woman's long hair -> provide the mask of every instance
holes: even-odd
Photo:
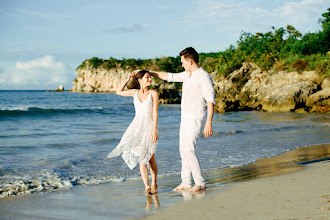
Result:
[[[140,70],[133,78],[133,80],[126,86],[130,89],[140,89],[140,84],[138,80],[139,79],[141,79],[145,74],[149,72],[148,70]]]

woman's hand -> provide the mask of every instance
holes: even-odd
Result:
[[[133,78],[139,71],[141,71],[139,68],[138,70],[134,70],[131,75],[132,75]]]
[[[158,135],[157,130],[154,130],[152,133],[152,137],[151,137],[153,142],[155,142],[153,143],[157,142],[158,138]]]
[[[134,76],[133,73],[131,74],[129,74],[127,80],[126,79],[127,82],[133,79]]]

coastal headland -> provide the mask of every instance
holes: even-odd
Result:
[[[269,112],[297,112],[301,113],[312,112],[326,113],[330,111],[330,79],[321,77],[316,71],[304,71],[300,73],[297,71],[290,72],[286,71],[263,70],[256,63],[243,63],[242,67],[232,72],[226,77],[217,75],[216,72],[210,73],[214,83],[214,87],[216,94],[216,111],[221,112],[244,110],[261,110]],[[73,83],[72,92],[114,92],[118,88],[132,71],[119,68],[107,69],[101,66],[95,68],[89,60],[84,60],[84,65],[76,70],[77,77]],[[180,103],[180,86],[174,83],[167,83],[160,80],[154,80],[152,87],[159,91],[161,103],[169,104],[172,103]]]

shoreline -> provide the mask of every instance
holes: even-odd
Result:
[[[319,161],[308,164],[304,169],[297,172],[293,172],[275,176],[262,178],[237,184],[214,195],[200,199],[192,200],[172,206],[146,218],[147,220],[160,219],[255,219],[330,219],[330,188],[328,184],[330,181],[329,170],[330,172],[330,160],[324,161]]]
[[[269,178],[276,178],[282,176],[294,174],[297,171],[304,169],[305,165],[296,164],[297,162],[308,161],[330,157],[330,144],[318,145],[299,147],[278,156],[260,159],[254,163],[237,167],[209,170],[203,172],[208,187],[206,191],[193,194],[182,192],[175,192],[171,190],[180,182],[180,175],[170,175],[158,178],[159,191],[157,195],[150,197],[144,195],[144,188],[141,179],[119,182],[106,183],[97,185],[79,185],[70,189],[44,193],[0,199],[0,214],[5,219],[20,219],[24,218],[37,219],[119,219],[128,219],[144,218],[148,217],[153,218],[153,214],[157,215],[165,213],[173,208],[182,206],[183,201],[193,202],[199,198],[203,198],[208,199],[243,184]]]

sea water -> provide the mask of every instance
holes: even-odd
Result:
[[[112,93],[84,93],[33,91],[0,91],[0,198],[11,196],[66,189],[79,185],[104,183],[114,181],[129,181],[140,177],[138,166],[131,171],[124,162],[121,157],[106,159],[107,154],[114,149],[119,142],[123,134],[133,119],[135,114],[132,97],[122,97]],[[196,152],[203,170],[207,170],[237,166],[251,163],[260,158],[275,156],[298,147],[319,144],[330,143],[329,127],[330,123],[330,116],[326,114],[270,113],[257,111],[243,112],[215,113],[213,121],[213,136],[207,140],[201,136],[197,144]],[[181,164],[179,149],[180,105],[159,105],[159,122],[158,126],[159,138],[156,159],[159,175],[180,174]]]

